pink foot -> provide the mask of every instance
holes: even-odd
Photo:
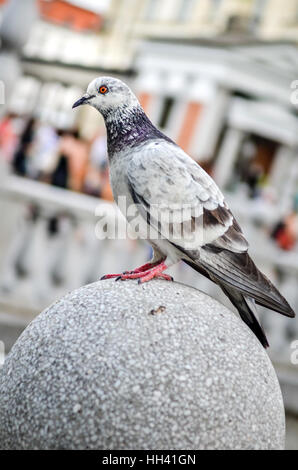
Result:
[[[116,280],[118,280],[139,279],[139,283],[143,283],[148,281],[156,277],[159,277],[169,281],[173,281],[172,277],[168,275],[163,273],[163,271],[167,269],[167,267],[164,262],[162,262],[156,266],[151,267],[151,269],[147,269],[149,270],[127,273],[125,273],[119,276]]]
[[[154,267],[155,265],[156,267],[156,263],[153,263],[153,264],[149,262],[150,263],[147,263],[143,265],[138,268],[137,268],[130,272],[133,273],[137,273],[146,271]]]
[[[163,279],[169,281],[173,282],[174,281],[173,277],[169,275],[164,273],[158,274],[155,275],[155,274],[151,277],[150,277],[152,273],[150,273],[140,279],[139,280],[138,282],[139,284],[144,283],[154,278],[154,277]]]
[[[102,276],[100,280],[103,280],[115,278],[120,278],[124,275],[136,274],[137,273],[142,273],[152,268],[157,264],[155,263],[153,263],[153,264],[149,262],[131,271],[125,271],[124,273],[120,274],[109,274]]]

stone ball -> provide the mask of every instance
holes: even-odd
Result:
[[[106,280],[85,286],[69,294],[45,310],[26,328],[13,347],[0,372],[0,447],[4,449],[125,449],[166,450],[237,449],[280,449],[284,447],[285,429],[284,406],[277,377],[267,354],[253,334],[237,315],[209,296],[191,287],[158,279],[139,286],[136,281],[122,281]]]

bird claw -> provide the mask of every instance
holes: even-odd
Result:
[[[139,284],[146,282],[154,278],[158,278],[163,279],[169,281],[173,281],[173,277],[162,272],[168,267],[163,262],[158,265],[152,267],[152,263],[148,263],[140,268],[133,271],[126,271],[121,274],[109,274],[102,277],[101,280],[114,278],[116,282],[120,280],[124,281],[128,279],[138,279]],[[151,267],[146,270],[145,268],[149,266]]]
[[[164,279],[164,280],[173,282],[174,280],[174,278],[172,276],[162,273],[158,275],[151,278],[149,275],[138,279],[138,284],[142,284],[154,278],[154,277],[158,279]]]
[[[115,278],[119,276],[119,274],[108,274],[103,276],[99,279],[102,280],[112,279]]]
[[[130,271],[126,271],[120,274],[108,274],[101,277],[100,280],[115,279],[115,281],[117,281],[124,275],[131,273]]]

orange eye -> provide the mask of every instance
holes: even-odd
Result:
[[[101,94],[105,94],[108,90],[107,87],[103,85],[103,87],[102,85],[99,89],[99,91]]]

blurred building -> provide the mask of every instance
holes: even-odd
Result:
[[[38,108],[39,113],[53,104],[51,113],[56,123],[57,115],[60,126],[73,126],[76,115],[69,110],[69,106],[74,96],[78,96],[81,91],[92,78],[99,74],[111,74],[122,77],[129,81],[131,73],[135,68],[135,58],[139,53],[141,43],[145,40],[163,39],[172,41],[172,51],[186,40],[224,38],[225,44],[248,43],[259,38],[281,40],[297,40],[298,22],[298,0],[288,0],[286,9],[282,0],[100,0],[74,0],[70,1],[56,0],[36,0],[39,7],[40,17],[32,29],[29,38],[23,49],[23,67],[26,78],[20,82],[10,107],[20,113]],[[252,60],[268,62],[267,53],[273,58],[273,54],[277,53],[277,60],[287,65],[297,60],[293,48],[277,47],[269,52],[267,47],[258,47],[254,48],[250,46],[247,56],[252,53]],[[88,116],[94,117],[94,112],[83,110],[84,122]],[[0,4],[6,4],[6,0],[0,0]],[[45,96],[51,97],[44,101]]]
[[[92,137],[97,127],[103,124],[100,119],[91,109],[85,109],[79,113],[74,113],[71,109],[72,103],[82,93],[86,86],[94,77],[105,71],[116,76],[129,71],[131,60],[128,55],[115,53],[114,24],[119,26],[119,15],[115,15],[110,0],[103,0],[99,1],[87,0],[62,1],[58,0],[38,0],[40,18],[35,23],[31,31],[29,39],[23,47],[22,64],[24,75],[19,81],[8,105],[9,110],[18,114],[32,114],[60,128],[70,128],[74,126],[77,120],[81,116],[82,134]],[[122,56],[123,65],[116,58]],[[119,31],[115,40],[119,42]],[[8,3],[1,0],[1,4]],[[121,44],[125,44],[125,37]],[[87,118],[92,115],[92,119]]]
[[[279,204],[281,212],[291,205],[297,178],[297,105],[291,102],[291,84],[297,76],[298,64],[295,41],[298,24],[298,0],[288,0],[286,10],[281,0],[138,0],[75,0],[71,1],[53,0],[37,0],[40,16],[32,28],[29,39],[23,47],[22,65],[24,73],[10,99],[9,109],[19,114],[33,114],[42,120],[62,129],[79,125],[83,135],[92,138],[98,128],[103,126],[100,116],[87,106],[74,113],[71,109],[72,104],[96,75],[109,74],[122,78],[134,87],[142,104],[154,122],[213,174],[220,186],[233,189],[244,181],[251,187],[251,193],[255,195],[254,184],[261,179],[272,189],[271,200]]]
[[[32,28],[29,39],[23,47],[22,63],[24,74],[11,97],[8,109],[19,114],[32,114],[60,128],[70,128],[78,123],[84,136],[92,137],[103,121],[94,110],[85,107],[77,112],[71,110],[72,103],[83,91],[89,81],[99,74],[110,74],[122,78],[135,87],[141,102],[153,121],[212,172],[220,185],[230,187],[246,179],[252,186],[260,173],[279,196],[279,203],[284,207],[289,204],[296,185],[297,119],[297,106],[291,102],[291,84],[297,76],[298,64],[295,41],[298,25],[298,0],[288,0],[286,9],[281,0],[73,0],[37,0],[40,16]],[[288,181],[281,189],[280,181]]]
[[[283,0],[260,0],[254,4],[256,4],[256,30],[259,35],[267,40],[278,39],[289,40],[297,42],[298,40],[298,4],[297,0],[287,0],[286,4]]]
[[[296,188],[297,178],[298,117],[297,108],[291,101],[291,84],[298,69],[298,64],[295,46],[290,44],[250,42],[232,46],[221,40],[215,41],[156,39],[144,42],[138,56],[137,65],[137,89],[144,107],[158,125],[196,159],[207,166],[212,165],[215,178],[222,187],[227,186],[249,162],[260,165],[268,180],[279,194],[280,204]],[[280,186],[282,180],[284,187],[282,192]]]
[[[161,36],[177,38],[192,38],[200,36],[211,37],[232,28],[240,28],[245,29],[249,23],[253,13],[253,2],[242,0],[203,0],[199,1],[193,0],[166,0],[162,2],[155,0],[141,0],[140,12],[135,27],[135,33],[141,36]]]
[[[290,0],[286,2],[286,9],[284,0],[165,0],[161,2],[157,0],[140,0],[138,7],[139,11],[135,27],[135,33],[141,36],[182,38],[213,37],[225,33],[229,33],[235,37],[239,35],[270,39],[284,39],[297,41],[298,25],[298,0]]]

